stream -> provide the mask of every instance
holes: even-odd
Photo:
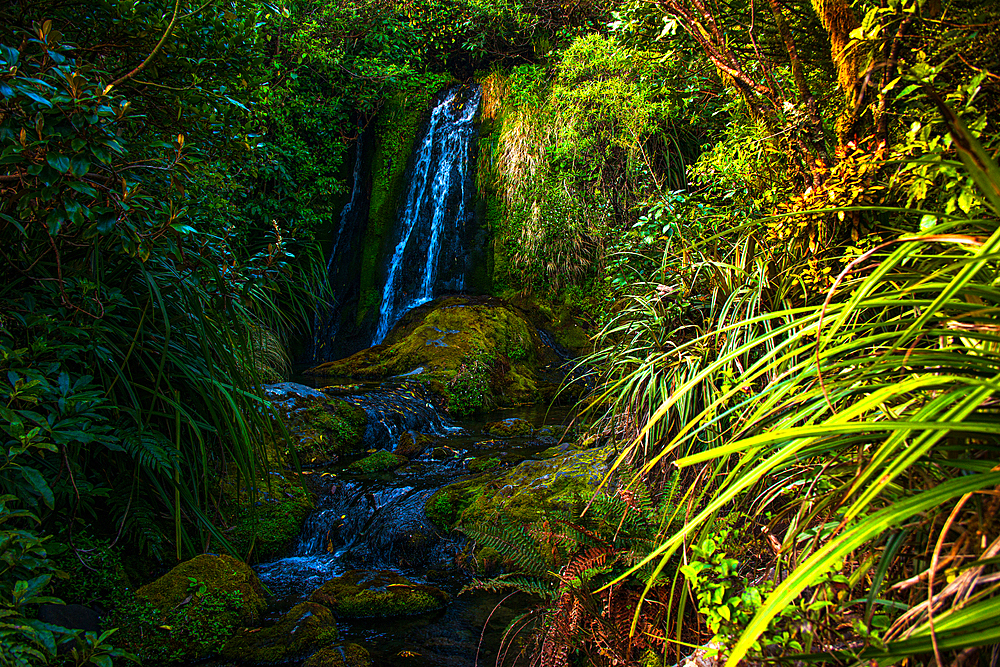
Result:
[[[473,477],[467,466],[472,457],[487,454],[499,456],[509,465],[534,456],[557,442],[551,435],[503,438],[484,433],[484,424],[510,418],[526,419],[537,429],[569,422],[570,408],[530,406],[500,410],[473,420],[452,420],[439,413],[415,382],[398,381],[381,384],[315,387],[365,409],[369,417],[364,441],[367,450],[393,450],[402,435],[416,431],[431,436],[425,452],[391,473],[363,474],[346,469],[356,457],[341,460],[335,465],[306,471],[319,498],[317,510],[306,519],[298,540],[286,557],[254,566],[261,580],[275,596],[268,620],[275,620],[328,580],[351,570],[392,570],[416,583],[433,585],[451,595],[450,603],[441,611],[395,618],[338,620],[342,640],[359,644],[369,651],[374,665],[440,665],[469,666],[477,664],[494,665],[507,624],[532,604],[527,596],[476,592],[457,595],[472,576],[463,568],[467,541],[461,534],[443,534],[425,517],[424,504],[435,491],[452,482]]]

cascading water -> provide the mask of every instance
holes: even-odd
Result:
[[[389,262],[373,345],[381,343],[391,328],[407,310],[432,300],[440,289],[459,291],[464,288],[465,266],[452,266],[446,277],[441,272],[442,255],[450,262],[457,262],[461,254],[460,233],[471,217],[471,158],[475,128],[473,123],[481,98],[480,88],[452,88],[432,111],[429,123],[416,153],[404,205],[399,217],[397,242]]]

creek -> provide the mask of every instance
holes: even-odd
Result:
[[[543,429],[561,424],[571,416],[568,408],[519,407],[486,414],[477,419],[449,420],[430,403],[415,382],[397,381],[393,383],[319,387],[323,392],[364,408],[368,416],[364,447],[393,451],[402,436],[419,432],[431,437],[424,452],[393,472],[370,474],[352,472],[347,466],[358,457],[345,458],[334,465],[306,471],[319,498],[317,510],[305,521],[299,538],[288,556],[255,566],[256,572],[275,597],[269,620],[274,621],[328,580],[351,570],[391,570],[415,583],[433,585],[452,596],[444,610],[409,616],[378,619],[337,619],[343,641],[358,643],[369,651],[374,665],[469,666],[476,664],[494,664],[506,626],[531,603],[527,597],[474,591],[457,595],[471,577],[469,573],[471,550],[464,535],[443,533],[426,518],[424,505],[435,491],[452,482],[477,476],[467,466],[477,456],[499,457],[507,467],[534,456],[557,441]],[[485,423],[514,418],[528,420],[536,430],[532,436],[498,437],[484,432]]]

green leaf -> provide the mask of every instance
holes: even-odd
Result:
[[[21,465],[20,470],[22,475],[35,491],[43,500],[47,507],[54,509],[54,497],[51,489],[41,473],[33,468]]]
[[[70,159],[62,154],[54,152],[49,152],[46,156],[46,162],[60,173],[66,173],[70,167]]]

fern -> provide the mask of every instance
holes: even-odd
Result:
[[[129,428],[122,431],[122,444],[127,453],[144,468],[154,470],[158,473],[172,475],[178,464],[180,458],[180,454],[168,438],[161,433],[154,431],[141,431],[135,428]]]
[[[480,544],[494,549],[508,562],[516,566],[521,573],[536,575],[543,575],[551,572],[553,568],[553,561],[547,558],[540,548],[540,544],[522,526],[506,522],[495,525],[480,524],[463,528],[463,531]]]
[[[537,595],[549,599],[553,599],[559,595],[559,589],[558,580],[553,577],[547,578],[526,576],[515,573],[508,573],[486,580],[474,579],[460,590],[459,595],[468,591],[478,590],[492,592],[513,589],[524,593]]]

